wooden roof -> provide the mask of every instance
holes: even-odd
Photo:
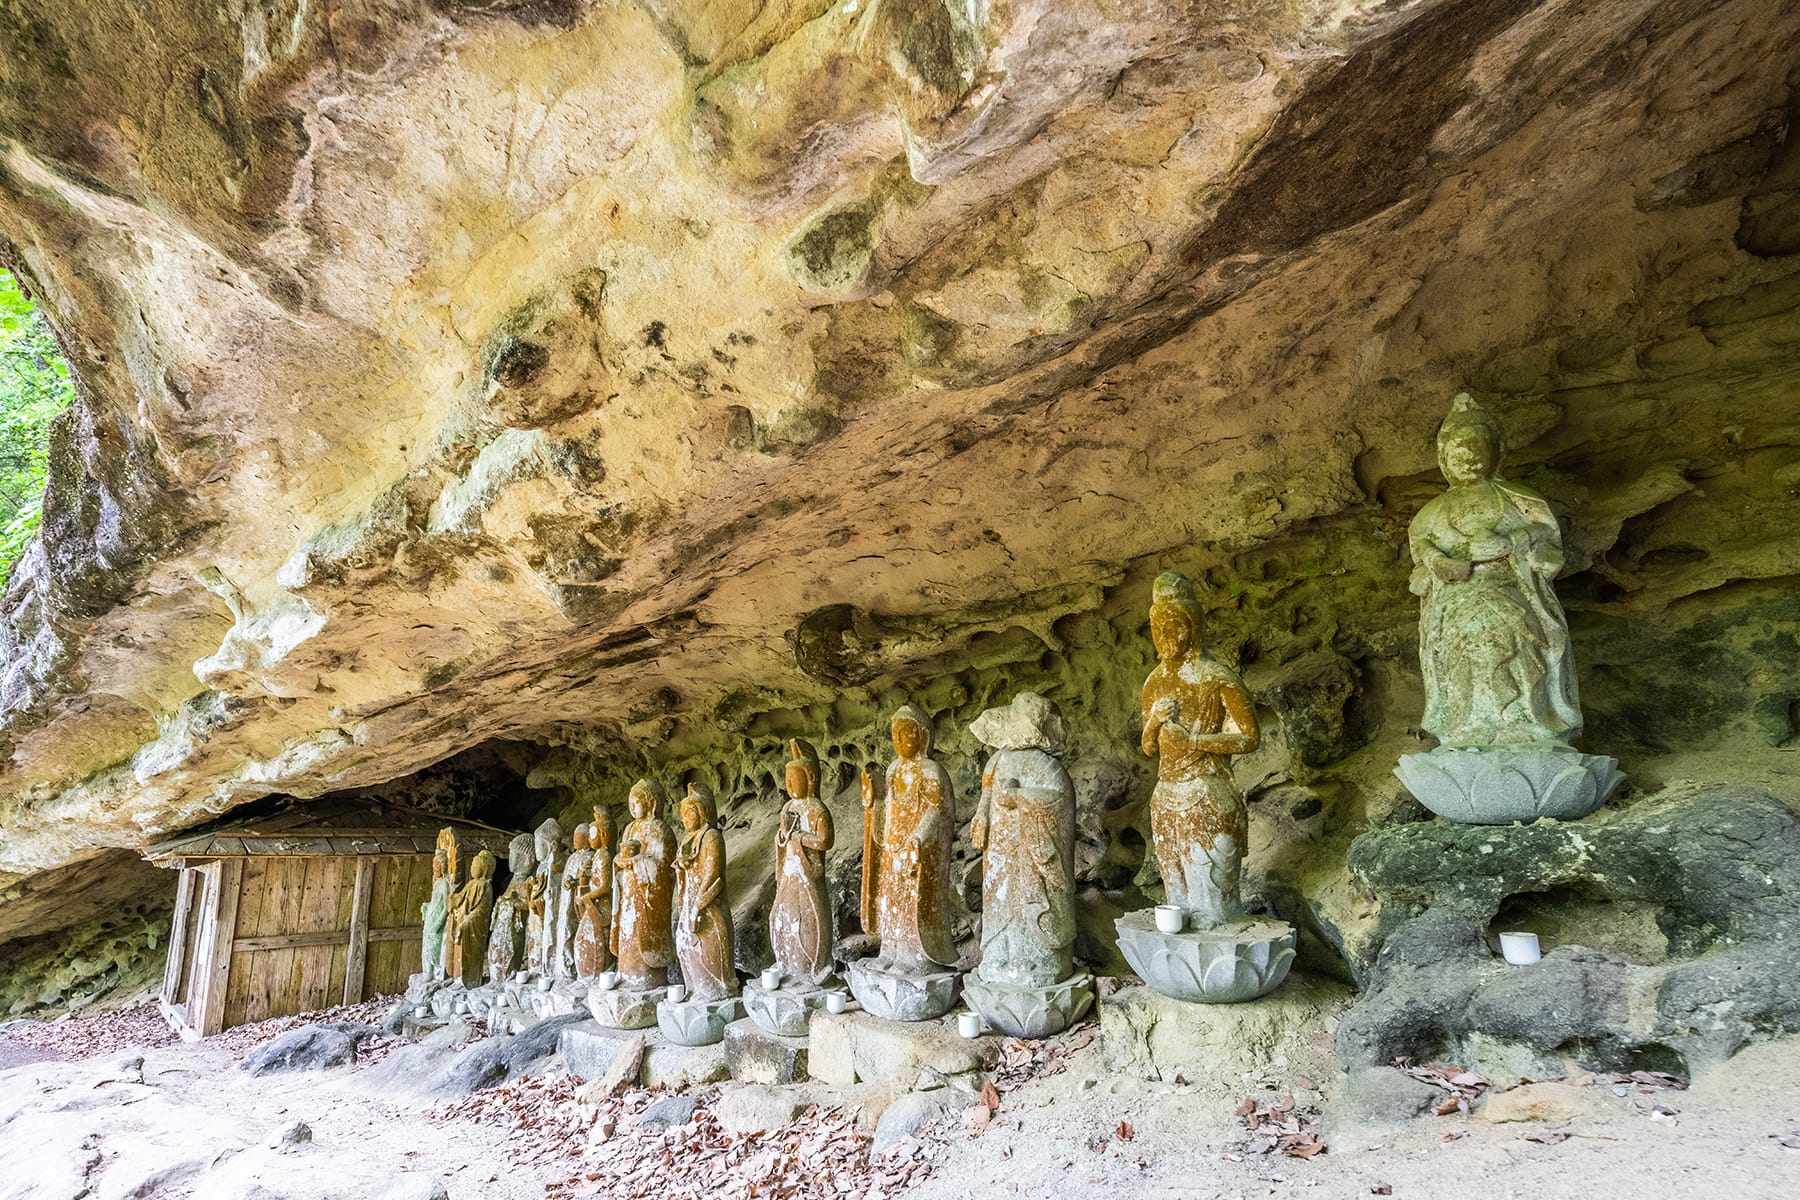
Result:
[[[338,800],[307,802],[294,801],[273,812],[254,817],[231,819],[151,845],[143,855],[157,865],[179,866],[183,860],[271,856],[402,855],[433,854],[439,829],[447,827],[455,830],[464,862],[484,848],[503,860],[510,840],[518,834],[462,818],[455,818],[387,804]]]

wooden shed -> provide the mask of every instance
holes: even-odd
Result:
[[[409,976],[421,969],[421,906],[429,899],[437,831],[447,826],[457,831],[461,877],[479,850],[490,850],[503,865],[512,833],[477,823],[387,805],[328,801],[289,806],[265,816],[231,821],[157,844],[145,854],[150,861],[181,872],[160,1002],[166,1019],[186,1037],[203,1037],[229,1027],[405,990]]]

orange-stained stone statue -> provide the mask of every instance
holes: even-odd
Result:
[[[661,786],[651,780],[640,780],[632,788],[627,802],[633,818],[621,835],[614,867],[614,903],[611,944],[622,986],[638,989],[662,986],[666,982],[668,966],[674,961],[672,930],[675,836],[659,814],[665,797]]]
[[[897,711],[890,725],[897,758],[888,768],[880,826],[881,834],[873,862],[864,861],[864,931],[880,939],[879,965],[901,972],[942,971],[957,961],[950,935],[951,853],[955,801],[948,772],[931,756],[932,734],[929,717],[910,704]],[[873,822],[875,797],[871,779],[865,771],[863,793],[865,824]]]
[[[733,929],[726,883],[726,853],[723,835],[717,824],[716,802],[710,789],[701,784],[691,784],[680,808],[684,831],[676,859],[677,910],[674,930],[676,951],[691,1000],[716,1001],[738,994],[739,987],[734,964]]]
[[[770,915],[770,933],[776,966],[784,979],[804,988],[821,985],[833,970],[832,908],[827,885],[825,856],[835,843],[831,814],[819,797],[819,765],[816,752],[808,743],[797,739],[790,743],[791,757],[784,774],[788,799],[782,808],[776,838],[776,892]]]
[[[577,903],[578,894],[585,888],[590,872],[593,855],[590,845],[590,830],[587,824],[578,824],[572,834],[572,851],[567,857],[560,878],[560,905],[557,923],[557,947],[552,956],[552,974],[556,979],[576,979],[575,947],[580,915]]]
[[[575,898],[576,928],[574,941],[575,973],[577,979],[590,980],[610,967],[612,958],[609,944],[612,909],[612,857],[614,836],[613,821],[605,809],[595,806],[594,823],[587,828],[592,854],[586,878],[578,886]]]
[[[510,877],[506,887],[494,902],[487,953],[487,978],[492,982],[502,982],[515,972],[524,968],[525,958],[529,893],[536,878],[532,835],[520,833],[509,842],[508,856]]]
[[[1142,687],[1143,752],[1158,759],[1158,782],[1149,802],[1154,848],[1169,903],[1185,911],[1189,928],[1208,929],[1245,916],[1240,893],[1241,866],[1247,843],[1247,811],[1230,771],[1230,757],[1255,751],[1260,741],[1252,700],[1237,673],[1205,655],[1202,638],[1203,616],[1186,576],[1166,571],[1154,583],[1149,625],[1159,661]]]
[[[447,922],[447,942],[446,971],[449,979],[470,988],[481,985],[494,899],[492,880],[496,866],[495,856],[483,849],[471,863],[469,881],[451,900]]]

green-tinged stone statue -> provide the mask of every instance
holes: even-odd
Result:
[[[452,832],[447,828],[440,832],[432,863],[432,888],[427,902],[421,906],[422,936],[422,969],[427,979],[443,978],[446,943],[446,925],[450,900],[455,884],[450,875],[451,856],[445,845],[445,837]]]

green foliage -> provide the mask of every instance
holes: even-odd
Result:
[[[39,528],[47,467],[50,423],[75,397],[70,372],[45,322],[8,272],[0,270],[0,580],[5,578]]]

